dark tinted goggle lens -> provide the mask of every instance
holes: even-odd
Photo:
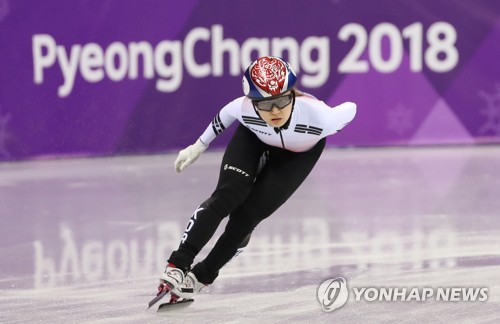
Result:
[[[267,111],[271,111],[273,107],[273,106],[277,106],[280,110],[284,108],[291,103],[293,98],[293,94],[291,92],[290,94],[272,99],[257,101],[253,101],[254,106],[258,109],[260,110]]]

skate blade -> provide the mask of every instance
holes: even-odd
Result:
[[[153,299],[148,303],[148,309],[150,308],[166,295],[171,291],[169,290],[165,290],[159,294]]]
[[[166,303],[160,304],[157,312],[161,312],[170,311],[187,308],[189,306],[194,302],[194,299],[183,299],[171,304],[170,302]]]

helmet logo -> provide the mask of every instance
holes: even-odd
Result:
[[[253,82],[263,90],[273,96],[281,93],[285,84],[287,73],[287,69],[284,63],[280,60],[276,58],[267,57],[263,57],[258,60],[251,70],[251,78]]]

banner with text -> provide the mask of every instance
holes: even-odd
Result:
[[[346,129],[327,140],[330,146],[369,146],[500,143],[500,1],[437,0],[432,2],[383,0],[369,1],[320,0],[283,2],[278,1],[229,2],[220,0],[200,1],[187,0],[183,1],[53,0],[48,1],[0,0],[0,161],[38,157],[131,154],[166,152],[193,143],[224,105],[242,94],[241,75],[251,61],[262,55],[271,54],[288,59],[299,75],[299,88],[316,96],[331,106],[350,100],[358,104],[358,116]],[[213,142],[212,147],[221,147],[227,143],[234,126]]]

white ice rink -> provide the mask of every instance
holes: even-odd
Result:
[[[216,282],[196,298],[195,303],[185,310],[159,313],[154,309],[146,310],[148,301],[154,297],[158,278],[172,249],[176,248],[189,218],[194,210],[211,192],[216,184],[221,152],[208,152],[180,176],[173,171],[174,155],[55,160],[0,163],[0,323],[351,323],[500,323],[500,146],[479,147],[455,147],[368,149],[328,149],[304,184],[284,206],[257,227],[246,250],[224,268]],[[488,288],[488,301],[437,301],[434,297],[423,301],[356,301],[352,288],[440,288]],[[331,312],[324,312],[316,296],[317,288],[325,279],[345,277],[349,288],[349,300],[344,306]]]

